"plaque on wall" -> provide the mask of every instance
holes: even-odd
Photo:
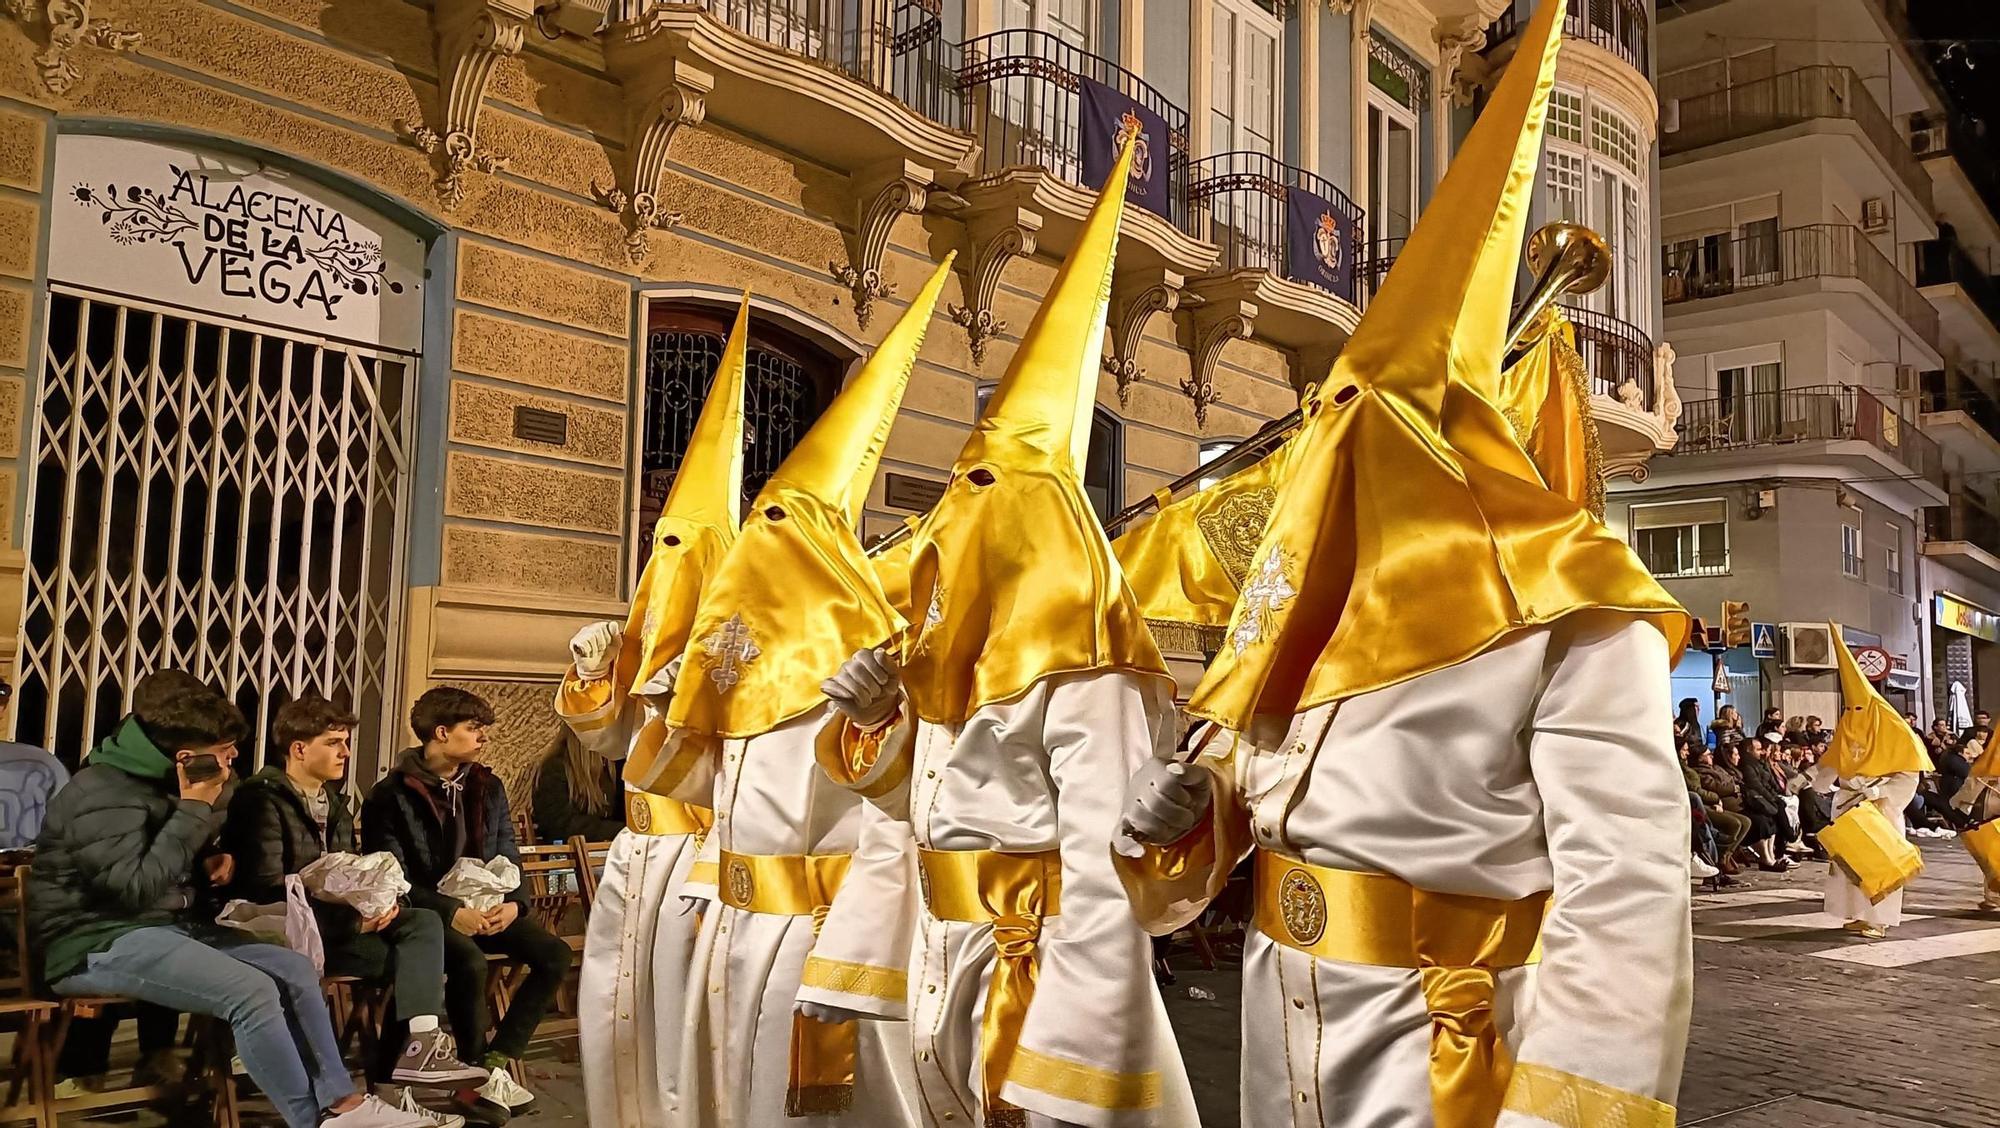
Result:
[[[885,480],[885,501],[888,506],[915,512],[924,512],[935,506],[943,497],[946,485],[944,481],[919,478],[890,471]]]

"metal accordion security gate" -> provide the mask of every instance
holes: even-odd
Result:
[[[25,601],[14,718],[17,738],[46,747],[71,764],[117,725],[138,679],[158,668],[181,668],[218,685],[242,707],[253,728],[238,771],[257,761],[276,707],[312,691],[346,702],[363,719],[354,734],[358,773],[379,759],[397,724],[385,711],[396,709],[414,356],[57,285],[51,289],[38,404],[33,407],[33,469],[26,515]]]

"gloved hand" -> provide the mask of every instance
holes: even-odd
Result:
[[[1194,828],[1206,812],[1211,801],[1212,782],[1207,771],[1195,765],[1151,759],[1134,774],[1128,786],[1128,799],[1121,825],[1113,841],[1114,851],[1126,857],[1141,857],[1145,844],[1161,845],[1175,841]]]
[[[821,689],[835,708],[864,727],[874,728],[892,715],[900,696],[900,677],[882,648],[859,650],[830,678],[822,683]]]
[[[835,1024],[847,1023],[857,1019],[873,1017],[858,1011],[817,1002],[802,1000],[795,1000],[795,1013],[822,1023]]]
[[[569,643],[577,678],[588,681],[601,679],[610,674],[614,659],[623,641],[623,630],[620,624],[608,620],[587,625],[576,633]]]

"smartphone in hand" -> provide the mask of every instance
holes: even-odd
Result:
[[[224,769],[218,757],[212,754],[201,754],[190,757],[183,765],[183,772],[188,781],[194,783],[202,783],[211,781],[223,775]]]

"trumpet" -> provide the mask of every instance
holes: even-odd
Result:
[[[1555,221],[1536,230],[1528,241],[1524,257],[1534,282],[1513,311],[1503,352],[1505,364],[1516,362],[1519,353],[1545,335],[1552,322],[1551,311],[1561,297],[1595,292],[1608,280],[1613,260],[1603,236],[1583,225]],[[1290,436],[1303,423],[1303,410],[1298,408],[1269,423],[1208,462],[1113,516],[1105,525],[1107,534],[1114,537],[1134,520],[1161,507],[1160,495],[1173,497],[1202,480],[1223,479],[1256,463]],[[871,543],[866,550],[871,557],[886,551],[911,536],[913,524],[908,521]]]

